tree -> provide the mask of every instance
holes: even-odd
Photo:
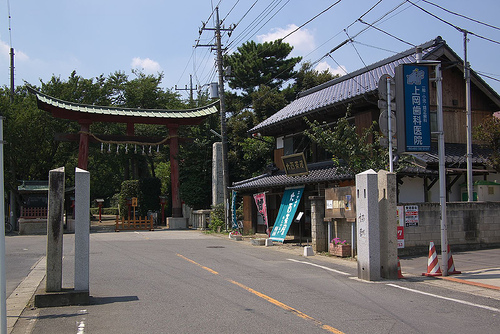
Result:
[[[304,119],[310,128],[303,132],[313,141],[332,154],[332,159],[341,172],[354,176],[354,175],[369,169],[373,169],[376,171],[386,168],[387,162],[387,150],[379,145],[379,133],[375,130],[376,121],[368,128],[364,129],[361,136],[358,135],[355,125],[349,123],[348,119],[350,115],[349,111],[344,117],[338,119],[333,128],[329,128],[326,123],[320,124],[315,120],[312,122],[305,118]]]
[[[474,139],[482,141],[483,145],[491,149],[491,153],[489,157],[490,164],[496,171],[500,171],[500,119],[494,116],[492,116],[484,119],[482,123],[478,126],[474,128],[473,135]]]
[[[281,88],[284,83],[292,78],[295,74],[294,67],[302,59],[299,57],[287,58],[294,47],[279,40],[273,42],[257,43],[250,41],[237,48],[237,52],[224,56],[224,66],[231,66],[232,75],[229,81],[229,88],[243,91],[243,97],[249,97],[251,93],[258,89],[262,84],[272,88]]]
[[[327,70],[319,71],[312,68],[312,62],[304,62],[301,67],[296,76],[296,83],[294,88],[296,92],[301,92],[319,85],[325,82],[327,82],[335,78],[339,77],[339,75],[334,75]]]

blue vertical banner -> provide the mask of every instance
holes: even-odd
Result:
[[[430,130],[430,112],[429,89],[429,67],[412,64],[405,64],[403,67],[404,91],[405,128],[406,140],[405,152],[424,152],[430,150],[431,135]]]
[[[285,190],[278,214],[271,233],[270,238],[275,241],[283,242],[289,229],[294,217],[301,199],[302,195],[304,191],[304,186],[300,186],[302,187],[286,188]]]
[[[232,203],[231,208],[232,208],[231,212],[232,220],[232,229],[238,229],[238,225],[236,211],[236,202],[237,192],[233,190],[232,193]]]

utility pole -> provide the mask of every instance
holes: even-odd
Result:
[[[190,76],[190,84],[189,89],[186,84],[185,87],[186,88],[177,88],[177,85],[175,85],[175,90],[178,91],[188,91],[190,92],[190,96],[189,101],[190,101],[190,105],[193,106],[193,90],[196,90],[197,88],[197,84],[193,89],[192,76],[191,74]]]
[[[467,58],[467,36],[468,32],[463,29],[464,39],[464,77],[466,84],[466,120],[467,142],[467,185],[468,201],[471,202],[473,201],[473,185],[472,162],[472,129],[471,92],[470,71],[470,67]]]
[[[203,22],[203,26],[200,30],[200,35],[203,30],[211,30],[215,31],[216,43],[215,45],[201,45],[197,44],[196,46],[205,46],[215,48],[217,55],[217,65],[219,77],[219,88],[220,110],[221,127],[222,149],[223,182],[224,196],[224,211],[226,230],[230,230],[230,198],[228,189],[229,183],[228,158],[228,143],[227,138],[226,115],[224,88],[224,74],[222,60],[222,54],[221,31],[228,31],[229,35],[234,30],[234,26],[227,28],[220,27],[219,8],[215,7],[216,15],[216,28],[206,28]]]
[[[14,101],[14,92],[15,94],[14,88],[15,90],[14,81],[14,48],[11,47],[10,50],[10,93],[10,102],[13,103]]]

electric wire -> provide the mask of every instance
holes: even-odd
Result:
[[[277,6],[283,1],[281,0],[273,0],[250,24],[242,33],[235,37],[233,41],[228,44],[227,48],[233,51],[232,45],[239,45],[242,41],[247,39],[247,36],[254,33],[254,31],[259,31],[265,25],[260,25],[263,20],[272,13]]]
[[[434,6],[439,8],[440,9],[449,13],[460,17],[471,21],[494,29],[500,30],[500,28],[484,22],[474,19],[462,14],[454,12],[443,7],[439,5],[434,3],[427,0],[420,0],[426,3]]]
[[[442,22],[454,28],[460,32],[462,33],[466,33],[493,43],[498,44],[500,45],[500,42],[483,36],[470,31],[464,29],[458,26],[451,23],[451,22],[447,21],[436,15],[421,7],[409,0],[405,0],[409,3],[418,8],[429,15]]]
[[[12,20],[11,13],[10,4],[10,0],[7,0],[8,14],[8,24],[9,36],[9,40],[10,48],[12,49],[13,46],[12,41],[12,35],[11,18]]]
[[[336,5],[340,3],[343,0],[338,0],[327,8],[322,11],[307,21],[297,28],[286,35],[282,38],[280,39],[282,40],[286,39],[288,37],[299,30],[303,27],[311,22],[326,12],[332,8]]]
[[[383,33],[401,42],[414,47],[415,45],[399,38],[396,36],[386,31],[374,26],[373,25],[366,22],[361,19],[358,19],[358,21],[364,24],[369,26],[374,29]]]

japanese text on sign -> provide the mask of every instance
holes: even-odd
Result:
[[[405,113],[406,125],[406,151],[428,151],[430,147],[429,89],[428,70],[427,66],[405,65],[404,68]]]
[[[409,226],[417,227],[418,225],[419,220],[418,207],[417,205],[407,205],[409,206],[405,206],[405,227],[411,227]]]
[[[304,157],[303,153],[298,153],[300,154],[294,154],[286,156],[283,156],[282,159],[286,174],[289,176],[297,175],[301,175],[308,174],[307,164]]]

